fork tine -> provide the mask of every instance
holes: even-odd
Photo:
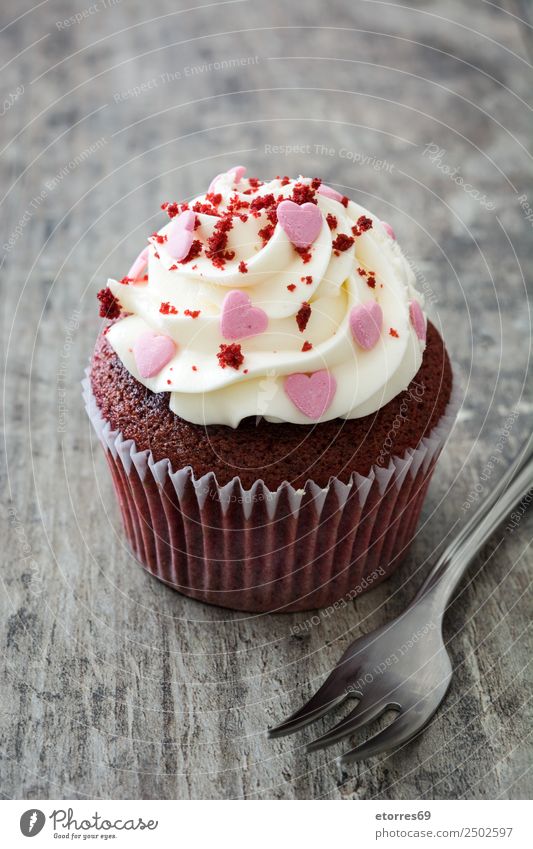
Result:
[[[427,722],[432,714],[424,716],[414,714],[411,710],[403,712],[384,729],[361,744],[343,754],[339,759],[340,764],[347,764],[371,757],[389,749],[397,747],[411,739]]]
[[[280,737],[295,732],[314,722],[329,712],[346,699],[349,695],[342,680],[340,680],[335,669],[325,681],[309,701],[282,723],[268,730],[269,738]]]
[[[370,723],[381,716],[387,707],[387,703],[381,702],[367,705],[361,700],[354,709],[328,732],[309,743],[306,748],[309,753],[329,746],[343,738],[349,736],[354,732]]]

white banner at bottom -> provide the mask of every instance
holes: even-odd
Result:
[[[22,801],[6,800],[1,802],[2,826],[2,844],[7,847],[22,846],[44,847],[76,844],[125,847],[179,846],[193,839],[194,845],[254,849],[270,849],[274,846],[321,845],[366,848],[371,844],[380,847],[439,847],[448,846],[525,848],[531,846],[530,803],[526,801],[363,801],[359,800],[278,802],[273,800],[249,801],[74,800],[70,801],[42,800]]]

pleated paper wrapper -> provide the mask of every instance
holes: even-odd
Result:
[[[102,418],[87,379],[83,380],[83,392],[87,413],[104,448],[119,503],[126,535],[135,558],[154,576],[187,596],[218,606],[253,612],[284,612],[316,609],[354,598],[387,578],[400,564],[413,538],[424,499],[438,456],[454,421],[458,400],[456,390],[438,424],[416,449],[408,449],[402,457],[393,457],[386,468],[374,465],[367,477],[353,472],[348,484],[332,477],[326,489],[308,481],[303,489],[296,489],[287,481],[272,492],[259,480],[249,489],[244,489],[238,477],[221,487],[212,472],[196,478],[191,467],[173,470],[168,459],[155,462],[149,450],[138,451],[134,441],[125,439]]]

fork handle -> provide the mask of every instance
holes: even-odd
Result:
[[[521,502],[531,491],[531,501],[533,501],[533,433],[519,451],[518,456],[485,500],[440,557],[414,598],[412,604],[417,604],[424,600],[428,600],[435,612],[443,615],[463,575],[476,554],[517,503]]]

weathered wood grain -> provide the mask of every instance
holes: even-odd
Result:
[[[408,7],[343,0],[270,5],[254,0],[186,11],[190,2],[98,2],[96,12],[67,27],[63,21],[91,4],[52,1],[31,12],[31,3],[8,0],[1,8],[2,97],[13,95],[1,118],[2,218],[2,247],[2,326],[5,356],[3,556],[0,790],[5,797],[401,799],[531,797],[530,618],[531,511],[477,560],[445,622],[456,673],[448,699],[422,738],[399,752],[341,771],[333,761],[341,748],[307,757],[302,749],[307,735],[271,743],[264,732],[311,693],[352,638],[403,609],[478,483],[486,493],[503,466],[480,478],[492,455],[507,461],[531,426],[530,329],[526,287],[532,276],[531,225],[517,198],[531,191],[531,69],[527,63],[528,30],[517,18],[517,6],[427,2]],[[177,595],[143,573],[126,551],[107,470],[81,405],[79,383],[99,326],[94,295],[109,275],[122,275],[144,238],[161,222],[159,203],[203,190],[211,175],[240,160],[256,174],[296,173],[321,174],[393,223],[448,343],[465,396],[463,408],[431,487],[418,536],[407,562],[388,583],[307,629],[308,614],[254,617],[206,607]],[[473,190],[469,195],[438,164],[458,168]],[[426,146],[434,144],[446,152],[432,162]],[[274,146],[309,145],[290,155]]]

